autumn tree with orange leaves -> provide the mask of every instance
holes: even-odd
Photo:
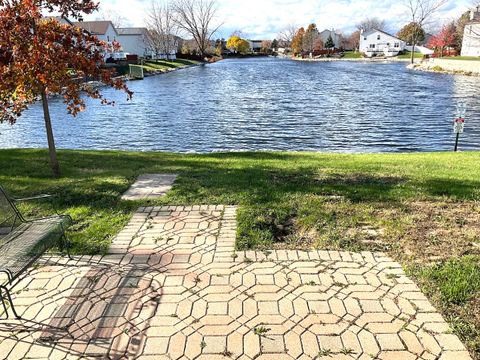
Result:
[[[300,29],[298,29],[294,37],[293,37],[291,45],[294,55],[296,55],[300,54],[303,50],[303,39],[305,34],[305,30],[302,26]]]
[[[78,81],[78,78],[87,77],[97,79],[107,85],[126,92],[129,99],[132,95],[123,81],[112,77],[112,71],[101,67],[104,63],[104,50],[108,45],[79,28],[61,23],[54,19],[42,17],[42,12],[57,12],[63,16],[77,19],[84,14],[90,14],[99,7],[91,0],[0,0],[0,122],[14,124],[28,106],[41,98],[43,107],[51,167],[55,177],[60,177],[60,172],[48,104],[48,95],[62,96],[70,114],[74,116],[85,109],[85,102],[81,94],[100,100],[103,104],[113,104],[102,96],[98,89]]]
[[[440,53],[440,57],[443,57],[445,48],[454,47],[456,42],[456,28],[454,23],[443,26],[441,31],[437,34],[431,37],[427,46],[431,48]]]

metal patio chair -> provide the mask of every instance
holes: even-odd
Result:
[[[67,215],[59,215],[33,220],[26,220],[17,208],[16,203],[51,198],[51,195],[43,195],[20,199],[15,199],[9,196],[7,192],[0,185],[0,273],[6,274],[8,282],[0,283],[0,296],[7,318],[8,318],[8,309],[6,303],[6,299],[10,304],[12,311],[16,318],[20,318],[14,307],[9,288],[7,286],[11,287],[14,281],[48,250],[57,245],[66,250],[70,259],[69,247],[69,243],[65,235],[65,231],[72,223],[72,218]]]

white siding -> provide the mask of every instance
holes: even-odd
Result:
[[[480,56],[480,23],[478,24],[468,24],[465,28],[464,36],[461,56]]]
[[[144,35],[140,34],[134,35],[119,35],[118,40],[121,45],[124,52],[130,54],[137,55],[141,57],[147,55],[147,44]]]
[[[116,31],[112,25],[110,24],[105,34],[101,35],[97,35],[98,38],[103,41],[110,43],[114,41],[118,41],[118,35]]]
[[[406,46],[405,42],[395,37],[379,31],[369,31],[371,32],[362,33],[360,36],[360,51],[367,54],[383,54],[387,51],[392,52],[397,52],[404,51]]]
[[[257,51],[261,50],[263,41],[259,40],[247,40],[250,46],[250,50],[253,51]]]

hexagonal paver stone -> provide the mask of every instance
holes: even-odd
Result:
[[[0,356],[9,359],[55,359],[78,358],[215,360],[220,359],[294,359],[471,360],[462,343],[413,282],[405,276],[400,265],[383,254],[362,252],[314,251],[306,252],[279,250],[268,252],[234,252],[236,229],[236,208],[232,206],[212,205],[141,207],[124,230],[114,239],[108,255],[101,257],[79,257],[72,261],[53,257],[21,279],[12,292],[17,309],[25,320],[10,320],[0,325]],[[149,190],[139,196],[149,196]],[[147,176],[144,186],[149,186]]]
[[[138,177],[134,184],[128,189],[122,197],[122,200],[141,200],[157,198],[164,196],[171,188],[178,175],[174,174],[145,174]]]

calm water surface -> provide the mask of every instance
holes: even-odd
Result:
[[[451,122],[455,116],[455,103],[465,101],[468,105],[466,132],[462,137],[461,148],[465,150],[480,150],[480,79],[476,77],[455,76],[408,71],[403,63],[358,63],[354,62],[300,63],[284,59],[253,59],[229,60],[210,65],[197,67],[129,83],[130,88],[135,92],[133,101],[127,102],[124,93],[106,89],[103,94],[117,102],[115,107],[100,105],[96,100],[88,100],[88,110],[74,119],[67,114],[61,99],[51,99],[51,109],[58,148],[85,149],[160,150],[180,152],[201,152],[243,150],[304,150],[342,152],[398,152],[451,150],[454,139]],[[46,148],[46,138],[40,104],[34,104],[14,126],[0,125],[0,148]]]

